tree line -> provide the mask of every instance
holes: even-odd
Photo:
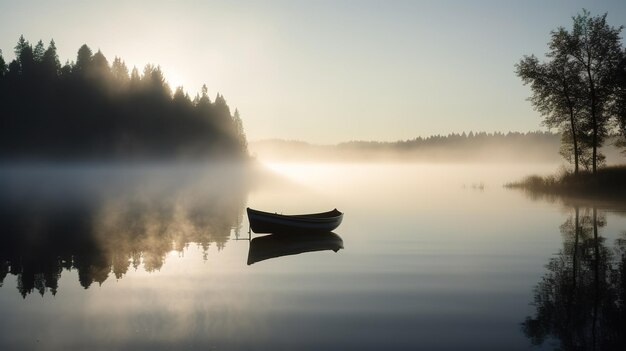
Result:
[[[328,145],[311,144],[301,141],[274,139],[264,140],[251,143],[249,148],[252,153],[263,159],[286,160],[357,161],[405,161],[426,160],[435,162],[452,161],[486,161],[509,162],[513,160],[523,162],[557,162],[560,139],[559,135],[552,132],[543,131],[523,132],[472,132],[452,133],[444,135],[435,135],[395,141],[351,141]],[[606,149],[609,159],[613,159],[616,150]]]
[[[451,147],[460,145],[463,146],[477,145],[488,142],[498,142],[513,143],[520,142],[524,143],[541,142],[551,142],[554,138],[554,133],[540,131],[524,132],[495,132],[491,133],[482,131],[477,133],[471,131],[468,133],[464,132],[460,133],[450,133],[446,135],[437,134],[426,137],[417,137],[412,139],[389,142],[371,141],[351,141],[337,144],[341,147],[381,148],[382,147],[391,148],[399,150],[406,149],[415,149],[423,147],[436,146],[444,146]]]
[[[218,93],[213,101],[209,98],[206,85],[193,99],[179,86],[172,92],[160,67],[150,64],[146,65],[141,73],[136,67],[130,70],[122,59],[116,56],[111,64],[100,50],[95,53],[86,45],[82,45],[77,52],[76,61],[60,63],[54,39],[46,47],[41,40],[34,46],[21,35],[14,49],[15,59],[7,63],[0,52],[0,119],[2,123],[0,130],[0,158],[7,159],[34,158],[38,159],[57,158],[177,158],[242,157],[247,154],[247,144],[242,122],[238,110],[232,113],[223,96]]]
[[[561,154],[574,164],[574,174],[579,174],[579,164],[591,164],[592,174],[596,173],[598,167],[604,163],[604,156],[598,150],[612,133],[619,136],[618,146],[626,146],[626,50],[622,45],[620,36],[623,26],[615,27],[608,24],[606,19],[607,15],[593,16],[586,9],[574,17],[572,29],[560,27],[551,32],[546,61],[540,61],[535,55],[525,56],[516,66],[516,72],[523,82],[531,86],[532,94],[529,99],[536,110],[544,117],[543,124],[550,128],[558,128],[562,131]]]

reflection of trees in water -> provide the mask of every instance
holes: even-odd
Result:
[[[609,248],[599,233],[599,229],[607,223],[603,215],[598,215],[596,208],[582,210],[576,207],[573,214],[560,227],[564,242],[563,249],[547,263],[547,271],[534,290],[535,317],[528,317],[521,328],[534,344],[541,344],[549,337],[558,339],[561,350],[623,350],[626,346],[626,273],[625,269],[626,257],[626,231],[613,248]]]
[[[203,249],[205,260],[210,245],[214,244],[221,251],[230,236],[232,230],[240,230],[245,198],[243,182],[235,177],[227,180],[194,181],[180,184],[138,184],[102,194],[56,206],[54,202],[41,204],[36,198],[16,203],[5,197],[0,200],[0,287],[8,274],[17,275],[18,289],[23,296],[35,291],[43,295],[47,289],[53,294],[57,292],[59,279],[63,270],[77,270],[81,286],[88,288],[93,282],[102,283],[112,274],[119,280],[132,266],[135,270],[141,265],[148,272],[160,269],[168,252],[175,250],[180,252],[194,242]]]
[[[191,243],[198,244],[206,254],[209,247],[213,242],[220,251],[229,239],[232,228],[238,230],[242,219],[243,211],[243,197],[221,191],[207,191],[203,193],[188,193],[176,194],[171,198],[166,197],[160,201],[134,199],[130,201],[123,199],[115,199],[105,204],[95,221],[95,236],[101,246],[113,259],[113,271],[118,278],[126,272],[131,264],[136,268],[142,262],[146,272],[160,269],[167,253],[172,250],[181,251]]]

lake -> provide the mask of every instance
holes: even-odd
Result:
[[[442,164],[396,163],[330,164],[267,163],[250,170],[234,165],[207,166],[189,165],[36,165],[4,166],[0,171],[0,314],[0,349],[181,350],[382,350],[534,350],[623,349],[626,291],[626,210],[620,205],[534,197],[521,191],[504,189],[503,184],[532,173],[547,174],[557,171],[555,164]],[[327,211],[336,207],[346,214],[332,241],[344,248],[318,246],[316,251],[249,262],[249,248],[262,242],[254,232],[250,242],[245,206],[284,214]],[[279,253],[284,241],[272,242]]]

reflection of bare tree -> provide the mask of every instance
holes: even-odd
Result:
[[[523,324],[523,331],[534,344],[541,344],[548,338],[557,338],[560,342],[559,350],[623,350],[626,345],[626,310],[624,290],[626,286],[626,273],[624,269],[626,247],[623,239],[617,241],[614,250],[608,249],[598,231],[606,222],[604,216],[598,215],[596,208],[583,210],[576,207],[572,216],[566,220],[560,228],[564,239],[563,249],[547,265],[547,272],[535,288],[534,304],[536,308],[535,317],[528,317]]]
[[[42,295],[47,289],[54,294],[58,291],[58,281],[63,270],[77,270],[81,285],[87,289],[93,282],[102,283],[112,274],[119,279],[132,267],[136,269],[141,266],[148,272],[162,268],[167,253],[173,250],[181,251],[192,243],[199,245],[206,256],[210,246],[215,244],[219,251],[223,249],[232,231],[240,229],[245,203],[245,191],[243,171],[232,167],[226,172],[193,173],[190,177],[178,174],[153,177],[143,173],[128,181],[111,180],[99,192],[84,188],[74,191],[71,201],[37,198],[44,192],[29,193],[29,201],[19,201],[9,196],[0,196],[0,237],[3,243],[0,247],[0,287],[8,273],[18,277],[18,289],[23,296],[37,290]],[[0,187],[10,182],[0,177]]]

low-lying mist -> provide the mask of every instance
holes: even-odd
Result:
[[[386,142],[355,141],[330,145],[319,145],[300,141],[278,140],[266,140],[249,143],[249,152],[260,160],[274,162],[416,162],[473,163],[484,162],[507,163],[562,163],[566,162],[559,153],[561,141],[558,134],[538,132],[525,133],[491,134],[481,133],[466,135],[453,134],[446,136],[435,136],[404,141]],[[624,155],[610,141],[600,150],[606,157],[607,164],[620,164],[626,161]]]
[[[81,285],[86,288],[94,282],[102,283],[112,274],[118,279],[125,275],[129,268],[142,266],[147,272],[160,269],[168,252],[175,250],[180,252],[191,243],[199,245],[206,255],[209,246],[215,245],[219,250],[225,246],[232,233],[240,231],[249,183],[249,169],[239,163],[216,163],[210,165],[152,164],[147,165],[91,164],[3,165],[0,169],[0,237],[3,243],[0,247],[0,285],[8,274],[18,276],[18,290],[24,296],[34,291],[56,293],[62,270],[77,270]]]

